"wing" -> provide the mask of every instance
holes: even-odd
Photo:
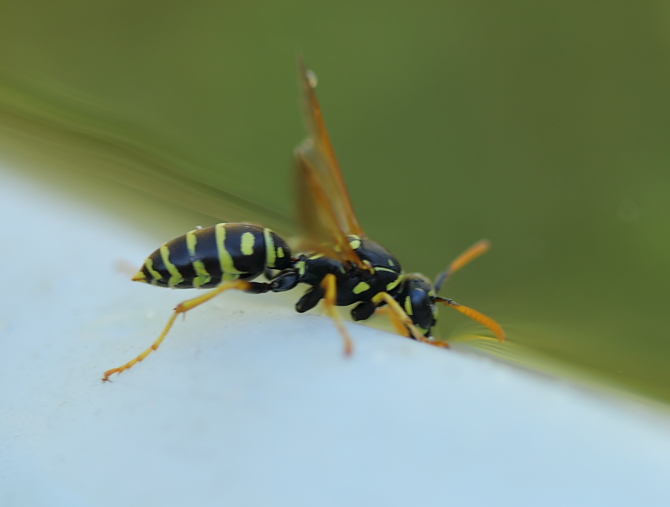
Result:
[[[297,169],[299,213],[299,219],[309,239],[313,244],[309,247],[329,256],[354,263],[365,269],[367,269],[353,249],[349,245],[346,236],[350,234],[364,236],[364,232],[358,223],[338,164],[328,136],[310,76],[301,58],[298,60],[305,118],[309,137],[295,149],[295,154]]]

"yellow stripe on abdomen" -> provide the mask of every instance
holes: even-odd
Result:
[[[235,268],[232,257],[225,247],[226,231],[226,223],[220,223],[215,226],[215,232],[217,251],[222,273],[222,281],[231,281],[239,278],[241,272]]]
[[[205,267],[203,262],[197,259],[196,249],[197,239],[197,230],[186,233],[186,239],[187,247],[192,264],[196,273],[196,277],[192,281],[195,288],[198,288],[211,281],[211,277]]]
[[[164,245],[160,247],[160,252],[161,258],[167,270],[171,275],[168,281],[168,286],[173,287],[184,281],[184,279],[182,275],[176,266],[170,261],[169,257],[170,251],[168,246]]]

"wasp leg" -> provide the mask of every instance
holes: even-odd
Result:
[[[320,289],[324,292],[323,299],[325,309],[329,316],[333,319],[344,342],[344,355],[351,355],[353,348],[352,341],[343,324],[341,317],[336,309],[337,294],[336,283],[336,278],[334,274],[327,274],[320,283]]]
[[[388,316],[397,334],[407,338],[412,338],[410,331],[408,329],[400,320],[396,319],[392,312],[388,306],[384,306],[380,307],[377,307],[376,311],[380,314]]]
[[[307,290],[295,305],[295,310],[299,313],[303,313],[310,310],[315,307],[324,296],[325,292],[323,287],[319,286],[315,286]]]
[[[449,306],[485,326],[493,332],[500,342],[504,342],[504,331],[498,323],[489,317],[469,307],[461,305],[453,300],[440,297],[436,297],[434,300]]]
[[[388,308],[387,313],[391,319],[395,328],[398,329],[402,326],[409,330],[411,336],[418,341],[442,348],[449,348],[448,343],[432,341],[425,337],[423,333],[414,325],[411,319],[394,298],[389,294],[385,292],[380,292],[372,298],[372,301],[378,304],[382,301],[386,302]],[[405,332],[399,334],[406,336]]]
[[[283,271],[273,279],[270,284],[270,289],[274,292],[282,292],[290,290],[294,288],[298,284],[299,280],[299,275],[297,271],[292,269],[288,269]]]
[[[174,322],[179,314],[184,314],[188,311],[210,300],[216,296],[227,290],[234,289],[254,293],[261,293],[269,291],[269,284],[250,282],[240,280],[225,282],[206,294],[181,302],[176,306],[172,315],[159,336],[150,347],[135,358],[119,367],[108,370],[104,372],[102,380],[108,382],[110,375],[120,373],[130,368],[147,357],[150,353],[158,348],[170,330]]]
[[[387,315],[391,321],[397,334],[406,337],[411,337],[408,329],[390,313],[388,306],[380,306],[371,300],[361,303],[352,309],[351,314],[353,320],[357,321],[362,320],[366,320],[376,313]]]
[[[370,300],[360,303],[351,310],[351,315],[354,321],[366,320],[372,316],[377,308],[377,305]]]

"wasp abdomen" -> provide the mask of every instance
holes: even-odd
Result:
[[[261,274],[266,267],[281,270],[291,266],[291,253],[284,240],[269,229],[244,223],[222,223],[211,227],[193,230],[164,244],[150,255],[133,279],[158,286],[176,288],[205,288],[214,287],[225,281],[230,281],[238,279],[250,280]]]

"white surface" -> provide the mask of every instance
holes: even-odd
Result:
[[[131,282],[112,267],[118,259],[140,263],[157,245],[100,212],[42,188],[0,167],[0,278],[4,287],[0,313],[0,505],[99,506],[133,505],[262,506],[421,505],[460,506],[669,505],[670,429],[667,419],[631,402],[606,399],[552,379],[518,370],[492,359],[462,352],[439,350],[366,327],[349,324],[357,348],[351,360],[342,358],[340,340],[327,317],[295,314],[290,306],[297,296],[227,294],[179,321],[161,349],[141,364],[105,385],[99,381],[102,371],[128,360],[152,342],[175,303],[193,293],[163,290]]]

